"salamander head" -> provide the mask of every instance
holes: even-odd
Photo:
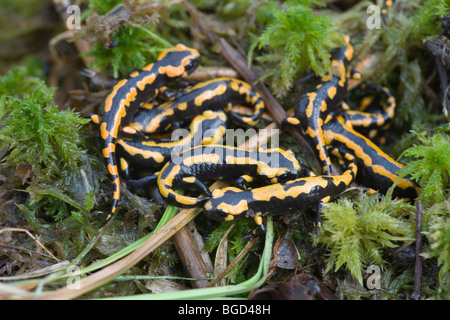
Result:
[[[159,55],[158,60],[161,64],[159,71],[162,74],[166,74],[170,78],[174,78],[185,77],[190,74],[196,69],[199,64],[200,60],[200,56],[199,52],[195,49],[187,47],[183,44],[179,44],[174,47],[168,50],[163,52]]]

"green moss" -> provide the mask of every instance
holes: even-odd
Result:
[[[362,284],[362,270],[367,266],[375,264],[381,267],[385,265],[383,257],[383,249],[397,247],[397,242],[412,242],[414,238],[414,224],[404,216],[415,212],[414,206],[404,203],[400,200],[390,200],[386,198],[380,200],[378,195],[359,194],[355,200],[343,199],[336,202],[326,204],[323,211],[324,219],[318,238],[314,237],[312,242],[326,245],[330,252],[327,259],[326,273],[331,269],[338,270],[344,265],[357,280]]]
[[[442,32],[441,25],[439,18],[450,14],[450,2],[447,0],[429,0],[425,1],[419,1],[420,4],[415,11],[413,17],[409,26],[411,35],[414,40],[419,41],[426,38],[430,37],[434,37]],[[414,1],[408,1],[417,4],[418,0]]]
[[[88,5],[89,9],[89,14],[93,10],[97,11],[98,14],[103,15],[110,11],[112,9],[116,6],[122,3],[122,1],[120,0],[90,0]]]
[[[413,158],[400,172],[401,177],[408,175],[420,185],[421,189],[419,199],[423,200],[426,205],[435,202],[440,202],[444,200],[445,189],[450,185],[450,138],[445,134],[441,133],[437,133],[427,138],[421,134],[415,133],[422,145],[417,145],[407,149],[403,154]]]
[[[150,37],[149,34],[142,29],[138,28],[123,26],[114,35],[115,46],[109,49],[104,49],[104,41],[100,41],[95,43],[92,49],[86,56],[92,56],[96,58],[90,67],[99,68],[104,71],[111,67],[114,78],[128,74],[130,71],[140,69],[146,65],[149,61],[153,61],[162,49],[161,47],[154,47],[149,44]]]
[[[430,246],[425,250],[424,257],[427,258],[436,258],[439,266],[440,266],[439,277],[439,281],[442,288],[450,282],[450,200],[445,200],[447,201],[435,204],[425,211],[425,221],[423,229],[423,233],[427,238]]]
[[[287,1],[280,5],[276,2],[270,1],[261,8],[266,13],[261,15],[267,22],[265,29],[253,42],[249,53],[250,61],[256,48],[260,49],[265,48],[267,51],[259,56],[256,60],[262,63],[269,63],[270,67],[265,76],[269,78],[273,93],[279,96],[284,96],[293,84],[293,80],[311,68],[317,74],[321,76],[331,72],[330,63],[328,56],[328,52],[338,41],[332,22],[328,17],[318,14],[309,6],[313,4],[320,6],[325,5],[320,1]]]
[[[235,225],[228,235],[228,246],[227,250],[228,260],[229,264],[240,253],[248,241],[245,237],[248,236],[250,231],[256,226],[252,219],[240,219],[232,222],[223,222],[210,233],[205,243],[204,249],[208,252],[211,252],[218,247],[221,240],[229,228],[233,225]],[[254,267],[258,263],[253,259],[256,257],[248,257],[248,256],[229,272],[227,279],[232,283],[238,283],[247,280],[246,275],[255,272]],[[258,246],[256,246],[252,249],[256,250]]]
[[[59,176],[61,172],[66,170],[70,171],[77,170],[81,155],[85,151],[80,147],[81,139],[78,131],[82,125],[88,123],[88,120],[82,118],[76,113],[70,110],[61,111],[51,102],[53,90],[46,87],[44,82],[40,81],[29,94],[22,98],[12,97],[6,97],[8,113],[3,119],[3,126],[0,130],[0,148],[9,147],[10,153],[1,161],[7,165],[14,166],[26,164],[31,166],[35,175],[47,178]]]

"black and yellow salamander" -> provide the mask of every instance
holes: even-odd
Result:
[[[141,70],[131,73],[128,78],[120,81],[114,86],[106,98],[103,105],[104,115],[100,127],[100,134],[103,141],[103,147],[102,152],[105,159],[106,165],[113,182],[113,202],[112,207],[106,218],[105,223],[109,220],[115,212],[118,201],[120,197],[120,180],[115,156],[116,146],[119,130],[129,124],[138,108],[144,103],[149,101],[156,97],[161,91],[165,90],[170,81],[185,77],[195,70],[199,62],[200,57],[198,51],[179,44],[173,48],[161,53],[156,61],[148,65]]]
[[[247,126],[253,126],[258,122],[262,115],[265,108],[265,105],[259,93],[254,90],[251,85],[243,81],[232,78],[219,78],[208,81],[201,82],[186,90],[174,99],[156,107],[151,104],[144,105],[135,116],[133,121],[130,126],[147,134],[154,133],[159,133],[175,129],[188,122],[201,113],[206,110],[220,111],[224,110],[232,121],[240,125]],[[251,106],[255,112],[250,116],[243,116],[236,113],[232,110],[233,105]]]
[[[214,181],[222,178],[236,180],[236,184],[239,188],[244,189],[244,184],[252,182],[265,184],[281,182],[300,177],[313,175],[310,169],[299,162],[292,151],[287,151],[277,148],[255,151],[246,150],[229,146],[215,145],[194,147],[183,152],[166,164],[160,172],[157,181],[159,192],[168,203],[180,207],[199,207],[209,198],[198,197],[198,198],[181,195],[174,190],[185,188],[195,188],[209,197],[211,193],[205,183],[207,181]]]
[[[178,132],[174,131],[172,135],[175,140],[163,141],[144,136],[144,139],[140,135],[132,134],[128,134],[126,139],[120,138],[124,133],[119,134],[119,139],[117,142],[117,156],[119,160],[119,170],[121,175],[132,189],[138,189],[156,181],[157,175],[148,175],[141,179],[137,180],[130,180],[130,171],[137,169],[141,171],[149,171],[155,173],[159,171],[170,159],[185,150],[198,145],[218,144],[225,134],[226,130],[227,115],[223,112],[215,112],[208,110],[193,119],[189,127],[189,131],[181,128]]]
[[[360,89],[369,89],[376,92],[378,94],[364,96],[362,99],[358,110],[353,110],[348,106],[346,102],[343,102],[342,107],[345,111],[341,113],[354,130],[370,139],[379,145],[385,144],[387,138],[381,133],[390,127],[395,114],[396,102],[395,98],[387,88],[382,86],[370,84],[363,84]]]
[[[415,199],[419,190],[418,186],[406,177],[398,180],[398,171],[404,166],[396,161],[384,152],[370,140],[361,134],[352,129],[351,122],[345,119],[344,115],[339,115],[331,118],[325,123],[323,128],[325,143],[330,150],[337,149],[340,154],[352,153],[355,157],[358,168],[357,182],[364,186],[378,191],[383,194],[386,194],[389,188],[395,183],[397,184],[393,191],[393,197],[403,198],[409,200]]]
[[[360,89],[367,89],[376,91],[384,96],[386,101],[382,102],[380,97],[372,95],[364,97],[358,110],[352,110],[344,103],[343,109],[345,110],[344,115],[351,123],[353,129],[359,132],[361,130],[382,129],[389,125],[395,114],[396,102],[395,98],[387,88],[382,86],[369,84],[363,84]]]
[[[234,187],[213,190],[211,198],[204,203],[203,211],[206,216],[212,219],[222,221],[230,221],[238,218],[247,217],[253,217],[258,227],[259,231],[264,231],[261,216],[268,215],[275,215],[308,208],[321,203],[325,203],[333,200],[346,190],[354,180],[357,174],[358,169],[351,154],[346,154],[344,157],[347,164],[346,170],[340,175],[331,176],[327,175],[304,177],[299,178],[285,182],[273,184],[261,187],[244,190]]]
[[[350,43],[350,39],[347,35],[345,38],[346,44],[338,48],[334,49],[331,53],[331,64],[333,71],[333,75],[323,77],[315,89],[302,95],[294,108],[295,117],[289,117],[285,119],[283,124],[287,127],[295,127],[301,130],[313,149],[317,157],[322,169],[322,174],[327,175],[331,175],[331,164],[330,159],[326,152],[322,126],[328,114],[339,109],[347,91],[347,83],[351,73],[349,69],[349,64],[353,57],[354,50]]]

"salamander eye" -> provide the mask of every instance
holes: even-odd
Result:
[[[291,179],[291,177],[289,173],[287,172],[283,173],[282,174],[277,176],[278,183],[279,182],[285,182]]]
[[[193,59],[191,59],[191,61],[190,59],[186,65],[185,64],[185,69],[187,73],[191,73],[195,68],[196,70],[197,65],[197,61]]]
[[[218,217],[223,218],[229,217],[227,216],[230,215],[226,212],[220,209],[219,209],[215,211],[215,213]]]

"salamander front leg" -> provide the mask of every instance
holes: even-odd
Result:
[[[251,183],[254,179],[252,176],[248,175],[243,175],[237,179],[235,183],[235,186],[238,188],[242,190],[245,190],[246,188],[245,184]]]
[[[250,216],[253,215],[254,220],[256,224],[257,225],[255,229],[250,230],[246,236],[243,238],[247,238],[252,239],[255,237],[265,235],[266,231],[261,214],[262,213],[249,213]]]

